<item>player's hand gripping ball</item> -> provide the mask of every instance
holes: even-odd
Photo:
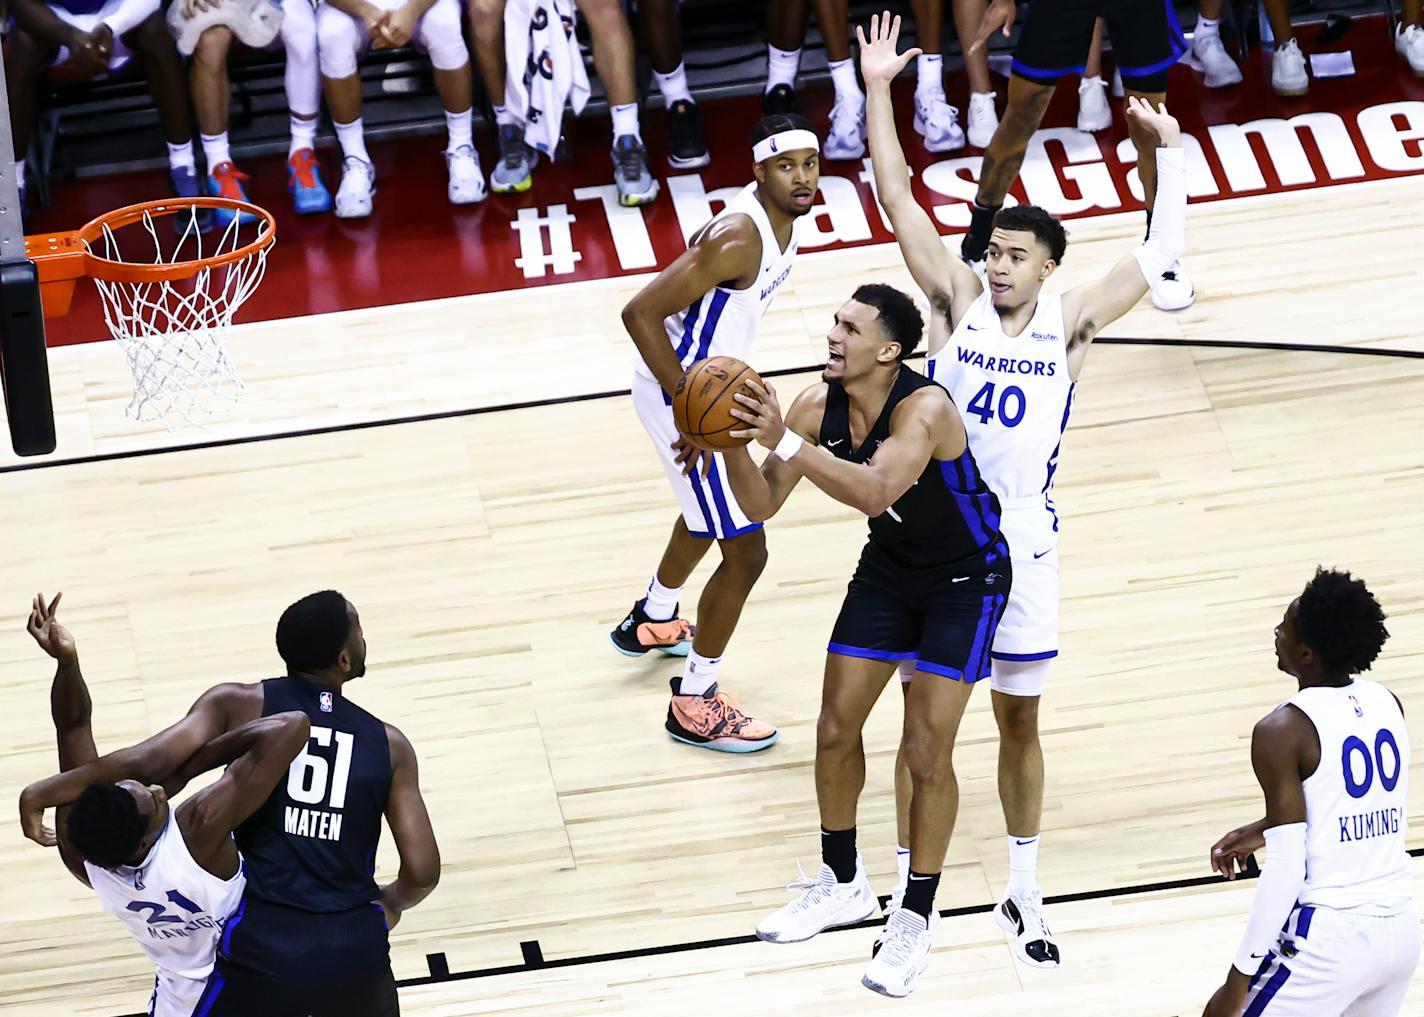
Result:
[[[720,356],[699,361],[691,365],[679,380],[673,395],[674,424],[694,445],[705,450],[714,451],[743,446],[750,442],[750,437],[732,437],[730,432],[745,427],[744,423],[732,415],[732,410],[740,407],[734,398],[748,380],[762,385],[761,378],[747,365],[736,358]]]

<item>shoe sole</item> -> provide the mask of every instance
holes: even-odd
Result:
[[[532,174],[515,184],[511,185],[498,185],[491,181],[490,189],[494,194],[503,195],[527,192],[532,186]]]
[[[1159,303],[1154,296],[1153,303],[1156,308],[1165,312],[1173,312],[1182,310],[1192,306],[1195,302],[1195,292],[1194,288],[1188,300],[1179,304],[1167,304]]]
[[[1017,926],[1003,912],[1002,903],[994,909],[994,920],[999,929],[1008,936],[1012,952],[1019,961],[1028,966],[1040,969],[1050,969],[1059,967],[1061,962],[1040,962],[1027,955],[1017,938],[1018,934]]]
[[[779,741],[779,730],[768,738],[756,741],[745,740],[716,739],[708,741],[699,741],[675,733],[665,728],[666,733],[675,741],[694,747],[715,751],[739,754],[751,753],[763,750]]]
[[[887,987],[873,981],[867,976],[862,978],[862,985],[875,992],[890,998],[903,998],[913,993],[917,987],[918,978],[928,967],[930,958],[926,957],[925,961],[919,968],[914,977],[902,992],[893,992]]]
[[[465,206],[478,204],[486,200],[488,196],[488,192],[481,192],[476,196],[468,198],[455,198],[447,196],[450,205],[457,206]]]
[[[878,909],[878,901],[864,915],[858,918],[841,921],[829,924],[806,936],[798,939],[784,939],[772,938],[757,929],[756,936],[761,941],[778,944],[798,943],[807,941],[824,931],[852,926],[868,920],[873,917]]]
[[[1076,125],[1077,130],[1087,133],[1096,133],[1108,129],[1113,125],[1110,116],[1109,119],[1097,126],[1090,124],[1086,125],[1080,121]]]
[[[637,650],[629,650],[618,643],[610,633],[609,640],[615,650],[626,657],[635,658],[643,656],[649,652],[657,651],[668,657],[686,657],[690,652],[690,643],[686,642],[680,643],[670,647],[648,647]]]
[[[700,156],[689,159],[681,159],[672,155],[668,156],[667,161],[670,166],[677,169],[691,169],[705,167],[711,163],[710,153],[705,152]]]
[[[620,207],[639,207],[650,204],[659,196],[660,188],[658,182],[654,180],[652,186],[647,193],[636,195],[624,195],[620,193],[618,200]]]
[[[1308,84],[1304,86],[1288,88],[1279,88],[1272,86],[1274,94],[1283,97],[1300,97],[1308,94],[1309,88]]]

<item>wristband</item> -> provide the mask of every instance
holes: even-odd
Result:
[[[788,428],[771,453],[784,461],[788,461],[804,446],[804,439],[799,434]]]

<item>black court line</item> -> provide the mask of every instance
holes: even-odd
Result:
[[[402,988],[493,977],[516,973],[574,967],[756,943],[759,939],[752,934],[577,956],[551,960],[545,959],[537,940],[520,942],[523,963],[451,973],[444,953],[428,954],[426,958],[431,975],[397,980],[397,987]],[[1044,898],[1045,906],[1103,899],[1113,899],[1227,884],[1227,879],[1213,875],[1085,891]],[[938,911],[944,919],[991,913],[998,904],[982,904]],[[826,930],[822,936],[883,926],[886,919],[882,917],[851,925]],[[1244,871],[1237,880],[1257,879],[1261,871],[1253,855],[1246,859]],[[1411,858],[1424,857],[1424,847],[1408,850]],[[141,1013],[123,1017],[145,1017]],[[881,898],[882,909],[886,898]]]
[[[68,458],[19,463],[0,467],[0,474],[14,473],[272,441],[476,416],[502,412],[627,397],[631,389],[620,389],[378,419],[160,447],[121,451]],[[1101,345],[1214,348],[1293,352],[1314,352],[1416,359],[1424,359],[1424,351],[1240,340],[1196,340],[1164,338],[1099,337],[1094,342]],[[820,371],[821,364],[762,372],[762,377],[775,378]],[[925,353],[915,353],[909,359],[924,359]]]

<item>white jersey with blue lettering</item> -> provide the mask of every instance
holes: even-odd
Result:
[[[1287,701],[1307,715],[1320,740],[1320,762],[1314,774],[1303,782],[1307,812],[1306,881],[1299,898],[1301,904],[1375,915],[1395,915],[1412,907],[1414,882],[1406,846],[1410,742],[1402,711],[1390,690],[1375,682],[1358,678],[1347,687],[1312,687],[1300,690]]]
[[[171,809],[163,832],[140,864],[108,870],[85,861],[86,874],[104,909],[120,919],[159,971],[160,988],[167,975],[183,982],[202,984],[212,970],[216,949],[225,923],[240,903],[247,882],[240,866],[234,877],[224,880],[206,871],[192,858],[176,820],[176,810]]]
[[[966,426],[969,443],[980,471],[1006,512],[1037,508],[1041,527],[1033,527],[1050,540],[1058,528],[1050,498],[1061,440],[1072,405],[1074,383],[1068,371],[1067,339],[1060,295],[1040,294],[1030,321],[1017,336],[1008,336],[1004,330],[988,289],[965,312],[947,342],[930,363],[929,375],[948,390]]]
[[[712,223],[736,214],[746,214],[756,225],[762,242],[761,263],[756,280],[744,290],[715,286],[688,307],[668,316],[664,322],[668,337],[684,369],[693,363],[712,356],[729,356],[745,361],[767,308],[780,286],[787,280],[798,247],[794,229],[787,249],[781,250],[771,223],[757,196],[757,183],[751,183],[742,189],[698,234],[703,236]],[[647,380],[656,380],[641,358],[636,357],[636,371]]]

